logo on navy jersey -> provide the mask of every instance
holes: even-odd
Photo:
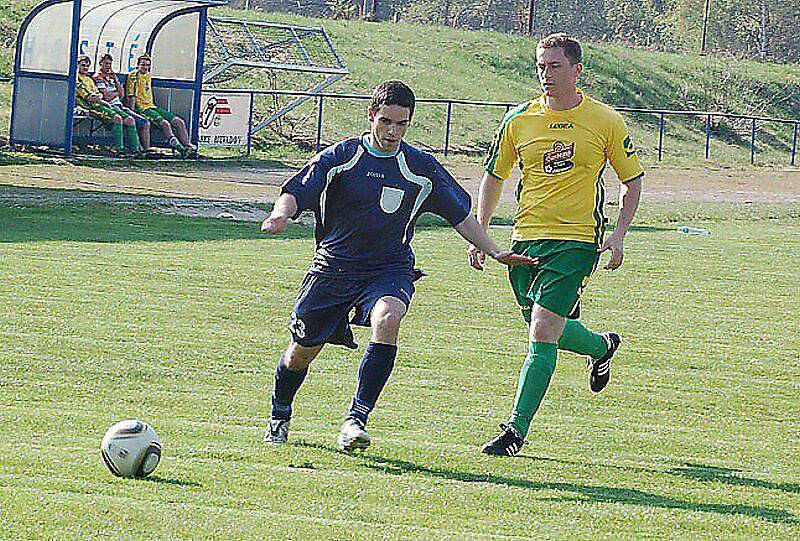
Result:
[[[386,177],[383,173],[379,172],[368,171],[365,175],[368,177],[378,178],[383,179]]]
[[[553,150],[544,153],[543,158],[543,171],[547,174],[557,174],[567,172],[575,166],[572,160],[574,156],[574,150],[575,144],[566,145],[564,142],[556,141],[553,145]]]
[[[402,203],[404,195],[404,190],[387,186],[384,186],[381,193],[380,204],[381,209],[387,214],[391,214],[397,211],[400,207]]]
[[[549,126],[550,129],[557,130],[561,130],[574,129],[574,125],[570,122],[557,122],[555,123],[551,123]]]

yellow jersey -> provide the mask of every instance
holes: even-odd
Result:
[[[135,111],[140,112],[155,107],[152,89],[152,73],[141,73],[137,70],[130,73],[128,76],[125,89],[127,97],[135,97]]]
[[[516,191],[518,206],[514,219],[513,240],[570,240],[600,244],[605,230],[603,169],[610,162],[621,182],[627,182],[641,177],[644,173],[622,116],[612,108],[581,93],[582,99],[577,107],[564,111],[552,111],[546,104],[545,97],[521,104],[508,112],[497,130],[484,165],[486,171],[504,181],[509,176],[514,165],[518,164],[523,174]]]
[[[76,103],[80,106],[86,109],[90,109],[97,106],[91,103],[86,99],[91,95],[96,95],[100,96],[101,94],[91,76],[76,73]]]

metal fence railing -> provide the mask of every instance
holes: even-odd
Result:
[[[757,136],[757,129],[760,124],[773,123],[793,126],[791,148],[789,162],[792,166],[796,166],[797,156],[798,133],[800,126],[800,119],[790,119],[753,115],[742,115],[712,111],[651,109],[620,107],[614,107],[617,111],[625,113],[635,113],[651,115],[658,118],[658,138],[657,151],[658,161],[662,160],[665,146],[666,122],[668,117],[705,118],[705,144],[704,155],[707,160],[711,155],[712,125],[714,119],[724,118],[750,121],[749,137],[750,165],[755,164]],[[204,92],[219,92],[229,94],[242,94],[249,95],[251,108],[256,96],[285,96],[289,97],[310,96],[316,100],[316,120],[315,147],[317,151],[321,150],[323,125],[325,111],[324,104],[326,100],[371,100],[371,95],[355,94],[314,93],[300,91],[241,89],[205,89]],[[507,113],[516,103],[440,98],[421,98],[416,100],[418,104],[436,104],[446,106],[446,118],[442,146],[441,150],[446,157],[451,149],[451,140],[454,106],[460,106],[504,108]],[[249,155],[253,132],[251,118],[247,147]]]

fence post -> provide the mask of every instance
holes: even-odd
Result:
[[[249,95],[250,98],[249,103],[249,111],[248,128],[247,147],[246,154],[248,158],[251,154],[252,138],[252,123],[254,104],[254,100],[255,96],[253,92],[250,92]]]
[[[663,144],[663,140],[665,127],[665,114],[661,112],[660,116],[659,131],[658,156],[658,161],[662,161]]]
[[[452,112],[452,101],[448,101],[447,112],[446,127],[444,149],[444,157],[448,156],[449,145],[450,133],[451,122]]]
[[[750,164],[754,166],[755,154],[755,150],[756,128],[756,119],[753,117],[751,127],[751,133],[750,156]]]
[[[791,165],[794,166],[796,157],[797,148],[798,134],[798,127],[800,124],[796,123],[794,124],[793,139],[792,148],[791,161]]]
[[[323,96],[318,96],[317,100],[318,100],[317,130],[316,139],[316,143],[315,148],[318,153],[321,149],[321,134],[323,114]]]
[[[705,158],[707,161],[710,157],[710,142],[711,120],[711,115],[709,114],[706,119],[705,132],[705,138],[706,136],[705,145]]]

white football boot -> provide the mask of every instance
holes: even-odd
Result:
[[[340,450],[347,452],[353,452],[357,450],[363,450],[370,447],[371,439],[364,426],[361,421],[352,417],[348,417],[344,422],[337,438],[337,445]]]

